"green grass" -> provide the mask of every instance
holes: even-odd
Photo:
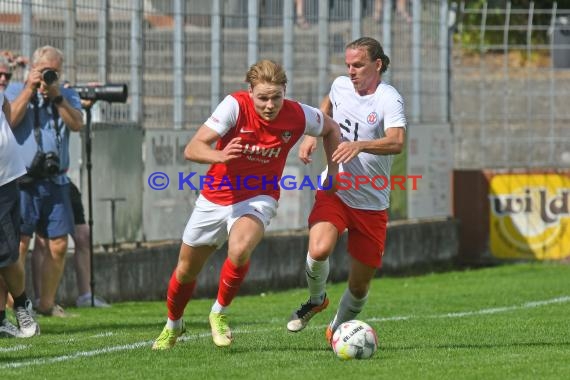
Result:
[[[285,324],[291,311],[306,299],[306,289],[275,293],[264,290],[265,296],[239,296],[231,307],[230,321],[234,331],[234,342],[229,349],[216,348],[211,341],[207,319],[212,300],[192,300],[185,313],[188,331],[174,349],[164,352],[153,352],[149,346],[164,326],[165,302],[116,303],[111,309],[67,309],[79,316],[67,319],[39,318],[43,335],[27,340],[0,339],[0,371],[2,378],[121,379],[336,379],[562,379],[570,376],[570,265],[537,263],[510,265],[470,271],[441,273],[407,278],[382,278],[374,281],[367,307],[359,318],[371,324],[379,333],[380,349],[371,360],[343,362],[335,357],[324,340],[324,326],[333,317],[335,306],[315,317],[307,329],[297,334],[287,333]],[[332,306],[337,305],[345,284],[334,284],[328,288]]]

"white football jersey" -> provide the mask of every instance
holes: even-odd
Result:
[[[398,127],[406,128],[403,99],[395,88],[383,82],[379,84],[374,94],[361,96],[356,92],[350,79],[346,76],[340,76],[333,82],[329,96],[332,104],[333,118],[340,125],[343,141],[357,141],[378,139],[385,136],[385,129]],[[389,180],[394,155],[377,155],[361,152],[357,157],[339,167],[339,173],[348,173],[342,177],[349,180],[353,183],[349,190],[338,190],[337,195],[349,206],[356,209],[377,210],[383,210],[389,207],[390,184],[384,187],[385,182],[379,179],[375,181],[376,189],[369,183],[361,185],[356,189],[355,176],[364,176],[371,180],[377,176],[383,176]]]
[[[0,93],[0,176],[0,187],[12,181],[25,174],[26,174],[26,168],[23,161],[18,143],[16,141],[2,108],[5,101],[7,101],[2,93]]]

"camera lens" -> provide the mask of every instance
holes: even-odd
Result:
[[[54,83],[54,82],[58,80],[58,73],[54,70],[50,69],[46,69],[42,71],[42,78],[44,82],[48,85],[50,85]]]

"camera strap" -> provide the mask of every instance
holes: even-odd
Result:
[[[58,152],[59,155],[60,153],[60,149],[61,139],[59,121],[59,113],[55,104],[51,103],[52,111],[52,115],[54,124],[54,128],[56,132],[56,140]]]
[[[39,106],[37,96],[32,96],[31,102],[34,107],[34,135],[38,146],[38,150],[43,152],[43,148],[41,131],[39,111]],[[59,113],[56,106],[52,102],[51,106],[52,116],[54,125],[53,126],[56,133],[56,142],[58,153],[59,155],[60,153],[61,137],[60,133],[59,118]]]
[[[42,137],[40,128],[39,109],[37,94],[34,94],[30,100],[33,106],[34,112],[34,136],[37,143],[38,149],[38,151],[43,151]]]

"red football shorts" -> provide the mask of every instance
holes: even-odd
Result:
[[[352,257],[365,264],[372,267],[380,268],[382,264],[382,256],[384,252],[387,222],[388,219],[386,210],[364,210],[352,208],[346,205],[338,196],[321,191],[317,191],[315,199],[315,203],[308,219],[309,228],[316,223],[325,221],[333,224],[338,231],[339,235],[343,233],[345,229],[348,229],[348,249],[349,253]]]

